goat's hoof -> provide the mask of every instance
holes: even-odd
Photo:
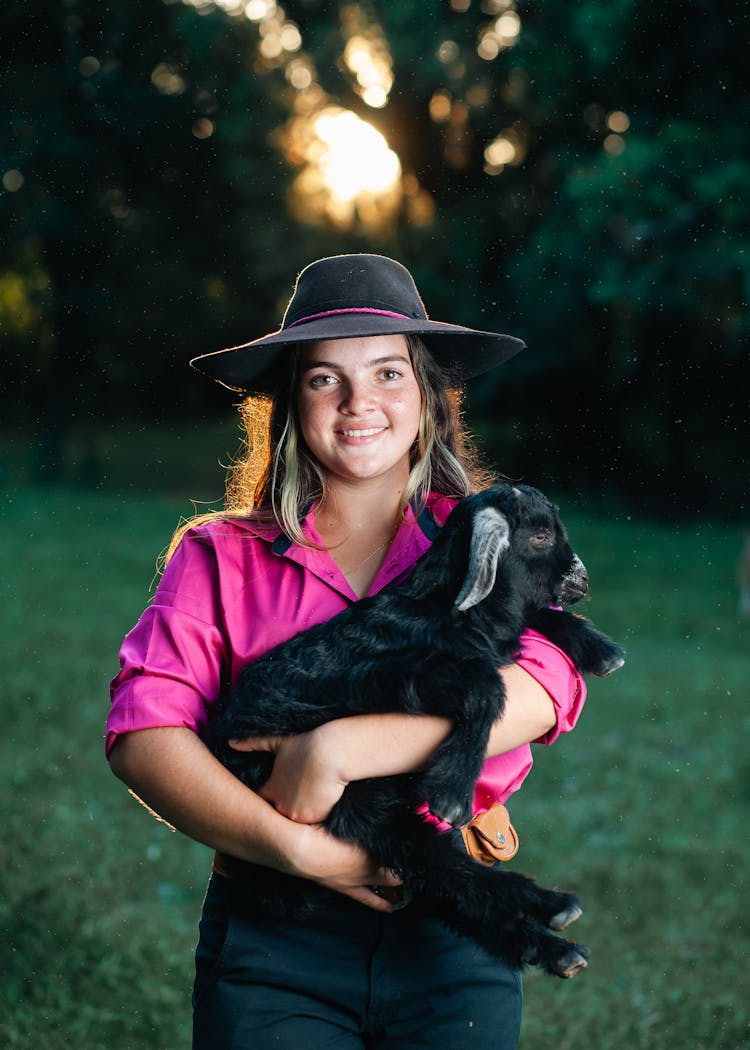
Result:
[[[588,964],[587,960],[581,952],[577,950],[572,950],[556,962],[554,971],[557,976],[568,979],[573,977],[583,970],[587,968]]]
[[[426,783],[426,796],[430,811],[433,815],[455,827],[460,827],[472,818],[471,797],[462,789],[446,790],[444,785],[440,785],[431,791],[431,785]]]
[[[553,916],[548,923],[549,928],[558,931],[562,931],[579,919],[583,912],[582,908],[575,904]]]
[[[446,822],[456,827],[461,827],[470,820],[472,815],[471,808],[465,802],[453,803],[446,802],[445,804],[431,800],[429,804],[430,812],[441,820]]]
[[[608,677],[622,667],[625,662],[625,656],[622,650],[618,648],[619,649],[608,658],[603,658],[596,666],[591,668],[591,672],[600,677]]]

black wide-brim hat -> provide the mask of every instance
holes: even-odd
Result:
[[[509,359],[526,346],[522,340],[509,335],[480,331],[458,325],[430,320],[410,272],[402,264],[383,256],[368,254],[331,256],[311,263],[300,273],[279,330],[245,344],[198,356],[189,362],[193,367],[231,389],[241,391],[274,394],[288,365],[288,351],[294,346],[313,341],[393,334],[419,335],[434,357],[458,383],[483,373]]]

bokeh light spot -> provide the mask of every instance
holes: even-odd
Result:
[[[18,169],[10,169],[2,175],[2,184],[4,189],[9,192],[16,192],[21,189],[24,183],[24,176]]]
[[[192,133],[195,138],[202,140],[211,137],[215,129],[214,123],[206,117],[200,117],[192,124]]]
[[[607,127],[613,132],[621,134],[627,131],[630,126],[630,119],[626,113],[620,110],[609,113],[606,119]]]
[[[626,147],[625,141],[619,134],[610,134],[604,139],[603,146],[604,150],[611,156],[618,156],[622,154]]]

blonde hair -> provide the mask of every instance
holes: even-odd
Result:
[[[301,528],[310,505],[326,496],[326,473],[308,449],[302,436],[297,408],[298,352],[290,353],[290,369],[275,398],[248,396],[238,405],[244,429],[243,445],[227,476],[224,510],[196,516],[179,524],[165,556],[167,561],[186,530],[210,520],[247,517],[260,522],[274,522],[294,543],[311,547]],[[419,336],[406,335],[413,370],[423,397],[417,437],[410,451],[410,471],[402,500],[404,509],[410,501],[421,511],[431,490],[450,497],[461,498],[489,484],[493,477],[480,464],[462,417],[462,388],[438,365]]]

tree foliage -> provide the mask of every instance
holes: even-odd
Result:
[[[610,469],[620,490],[640,496],[661,513],[709,508],[716,514],[745,507],[747,492],[742,433],[747,426],[747,406],[737,392],[747,385],[748,291],[750,287],[750,208],[741,187],[750,170],[741,144],[750,116],[748,96],[736,96],[743,60],[736,36],[747,24],[747,12],[739,6],[628,3],[598,8],[579,4],[572,30],[579,67],[587,70],[574,112],[590,126],[586,137],[547,122],[539,139],[560,166],[552,196],[511,268],[522,317],[533,317],[532,330],[540,342],[544,398],[553,410],[536,420],[538,439],[528,430],[532,446],[546,456],[561,428],[569,432],[579,465],[592,475]],[[545,74],[539,89],[550,95],[564,95],[564,78],[554,75],[555,62],[539,62],[540,38],[529,35],[528,63]],[[617,137],[608,131],[606,113],[627,112],[630,126]],[[558,5],[537,5],[547,14]],[[563,388],[569,397],[553,396]]]
[[[290,122],[302,109],[288,57],[263,57],[263,25],[229,0],[103,5],[84,0],[27,5],[11,0],[4,5],[2,152],[0,308],[8,383],[21,385],[40,412],[41,464],[54,470],[61,432],[70,418],[94,424],[103,414],[194,412],[225,403],[183,367],[191,354],[261,335],[277,322],[294,273],[311,258],[336,251],[373,250],[395,255],[411,266],[432,315],[523,335],[530,348],[511,365],[474,385],[471,403],[492,456],[507,472],[546,484],[644,502],[658,512],[743,512],[748,467],[738,447],[747,424],[747,359],[750,210],[744,191],[750,172],[744,141],[750,109],[743,83],[748,12],[740,3],[614,1],[512,0],[336,3],[288,0],[282,17],[300,34],[294,61],[305,62],[319,100],[352,111],[380,131],[400,159],[404,190],[399,207],[377,227],[355,212],[349,223],[325,221],[289,201],[300,163],[289,143]],[[344,54],[354,30],[377,42],[393,71],[385,106],[369,107]],[[501,18],[509,35],[493,55],[491,34]]]

